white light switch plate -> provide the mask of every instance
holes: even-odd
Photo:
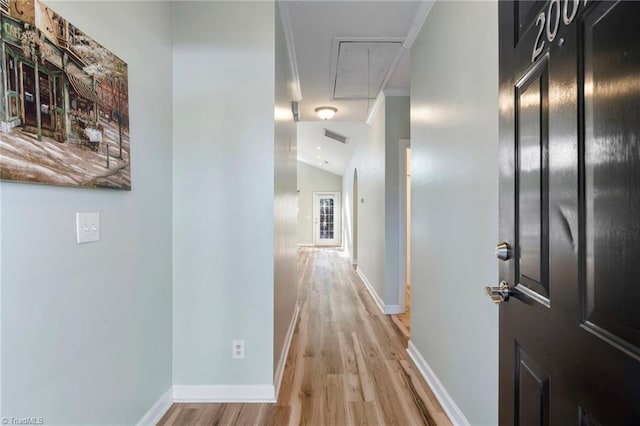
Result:
[[[77,244],[99,241],[100,239],[100,217],[99,213],[82,213],[78,212],[76,215],[77,239]]]

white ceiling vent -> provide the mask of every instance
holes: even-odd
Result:
[[[325,128],[324,130],[325,132],[325,137],[335,140],[344,144],[346,144],[348,140],[348,137],[339,134]]]
[[[342,39],[336,38],[334,42],[332,79],[333,83],[333,99],[374,99],[383,85],[388,79],[401,52],[403,39],[399,38],[389,39]]]

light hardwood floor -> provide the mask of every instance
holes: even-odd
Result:
[[[354,271],[348,259],[341,256],[339,250],[301,248],[298,257],[298,291],[301,310],[288,357],[278,402],[273,404],[174,404],[162,419],[159,425],[348,425],[450,425],[448,418],[406,354],[404,339],[388,317],[380,312]]]

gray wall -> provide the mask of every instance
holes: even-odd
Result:
[[[2,417],[42,416],[47,424],[135,424],[171,384],[171,247],[172,199],[171,142],[172,126],[171,7],[167,3],[125,2],[50,2],[53,8],[128,63],[131,124],[132,192],[0,183],[2,255],[0,259],[2,297]],[[75,243],[75,215],[76,211],[93,211],[101,214],[101,242],[81,245]]]
[[[471,424],[478,425],[497,425],[497,344],[497,309],[483,294],[483,286],[497,283],[497,264],[493,253],[498,234],[498,23],[497,2],[455,2],[439,1],[433,7],[411,51],[412,235],[412,292],[411,339]]]
[[[274,2],[178,2],[173,4],[174,62],[174,170],[174,242],[173,251],[174,269],[173,376],[175,385],[220,385],[273,384],[274,290],[274,100],[275,63],[274,58]],[[245,339],[245,360],[232,360],[231,351],[233,339]]]
[[[297,214],[296,210],[297,190],[297,126],[293,119],[291,104],[295,96],[292,89],[294,84],[289,61],[288,52],[279,10],[276,4],[275,21],[275,106],[276,110],[275,133],[275,153],[274,164],[275,168],[274,191],[274,241],[273,245],[274,259],[274,372],[281,358],[287,355],[283,353],[286,334],[291,322],[297,300]]]
[[[342,191],[342,177],[302,162],[298,162],[298,170],[297,174],[298,182],[298,217],[297,232],[299,244],[309,245],[313,244],[313,232],[314,228],[313,219],[313,192],[327,191],[332,192],[338,192]],[[342,206],[344,211],[347,206]]]

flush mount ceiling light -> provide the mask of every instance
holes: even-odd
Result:
[[[326,120],[333,118],[337,111],[337,108],[329,106],[322,106],[314,109],[319,118]]]

